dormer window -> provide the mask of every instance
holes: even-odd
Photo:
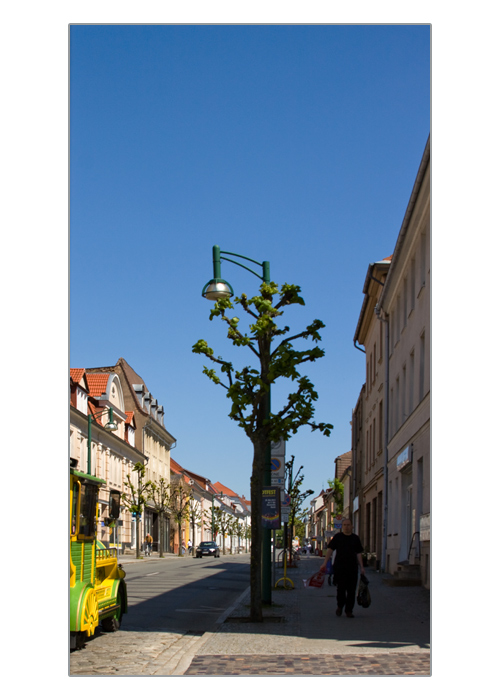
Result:
[[[157,414],[157,408],[158,404],[157,400],[153,398],[151,401],[151,414],[156,420]]]
[[[144,408],[147,412],[148,414],[150,413],[151,401],[151,394],[148,392],[144,394]]]
[[[127,425],[127,440],[130,445],[134,447],[135,447],[135,430],[131,425]]]
[[[79,387],[77,387],[76,394],[76,408],[87,416],[88,408],[88,394]]]
[[[164,425],[164,410],[163,405],[159,405],[158,407],[157,414],[157,418],[158,422],[162,425]]]
[[[136,393],[139,403],[142,409],[144,406],[144,385],[142,384],[135,384],[134,383],[133,388]]]

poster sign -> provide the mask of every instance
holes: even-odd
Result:
[[[334,534],[336,534],[342,530],[342,519],[340,518],[335,518],[333,525],[334,529]]]
[[[412,462],[412,446],[407,446],[397,457],[397,469],[402,470],[406,466]]]
[[[266,529],[280,529],[281,525],[280,502],[280,488],[273,486],[267,486],[262,488],[262,527]]]
[[[420,516],[420,541],[430,541],[430,513],[424,514]]]

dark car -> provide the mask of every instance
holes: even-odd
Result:
[[[196,550],[196,557],[200,558],[204,556],[209,556],[220,557],[220,550],[216,543],[212,541],[208,541],[204,542],[201,542],[198,546]]]

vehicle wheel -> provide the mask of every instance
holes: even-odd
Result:
[[[98,609],[98,605],[96,595],[94,589],[88,589],[83,604],[83,610],[81,620],[81,631],[85,632],[87,636],[92,636],[95,632],[95,630],[99,622]]]
[[[101,623],[103,629],[107,632],[113,632],[118,631],[121,625],[122,615],[122,608],[121,585],[118,590],[116,603],[119,607],[115,612],[113,616],[108,618],[103,619]]]

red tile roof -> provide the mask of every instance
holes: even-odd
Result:
[[[335,459],[336,469],[336,473],[335,475],[337,479],[341,480],[347,470],[352,464],[352,452],[350,451],[339,456]]]
[[[75,368],[71,369],[70,367],[70,377],[75,383],[79,383],[81,380],[85,373],[85,369],[83,368]]]
[[[90,373],[91,374],[87,374],[87,379],[89,387],[89,395],[94,397],[98,397],[105,393],[108,383],[109,378],[110,374],[104,374],[98,373],[94,374]]]
[[[222,491],[226,496],[239,498],[238,494],[237,494],[233,491],[219,482],[216,482],[214,485],[215,489],[220,493]]]
[[[92,416],[94,421],[100,425],[103,425],[101,418],[102,418],[102,413],[101,409],[97,409],[89,400],[88,405],[88,411]]]

